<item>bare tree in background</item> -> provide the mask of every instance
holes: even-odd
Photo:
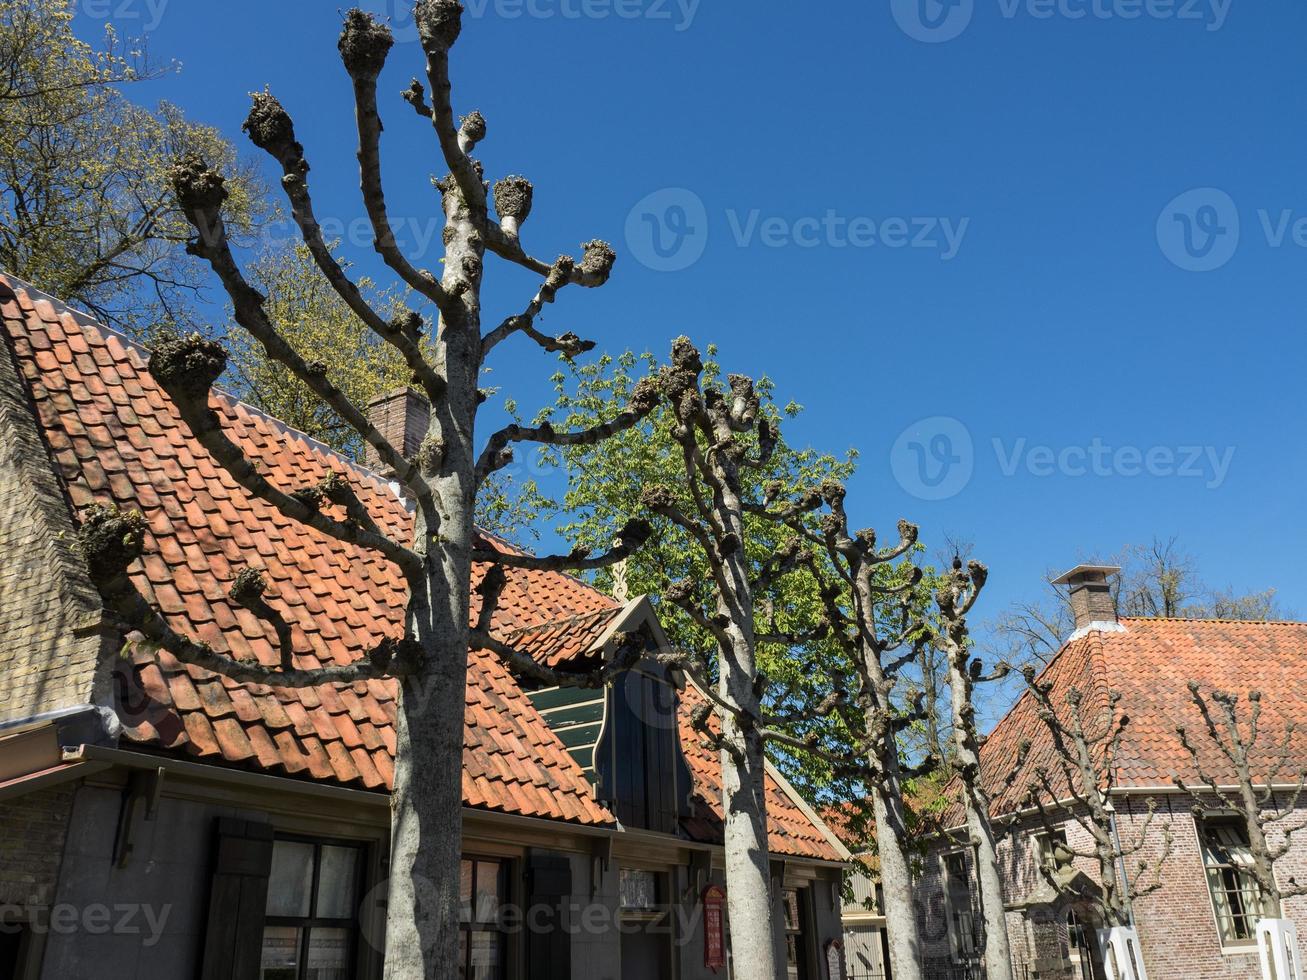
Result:
[[[653,386],[638,386],[626,410],[581,432],[512,425],[490,436],[478,453],[475,425],[484,394],[477,385],[488,355],[500,344],[522,334],[549,352],[579,353],[594,346],[571,334],[550,338],[535,328],[537,315],[565,286],[602,287],[616,259],[609,245],[595,240],[582,246],[582,256],[542,261],[528,254],[519,235],[532,207],[533,187],[524,177],[505,177],[490,191],[472,151],[486,135],[486,120],[475,110],[457,120],[451,102],[449,55],[461,31],[462,6],[455,0],[420,0],[414,5],[430,93],[416,79],[404,98],[421,119],[429,122],[450,172],[436,182],[445,215],[444,255],[439,276],[413,266],[396,245],[382,190],[377,82],[394,41],[388,27],[358,9],[348,12],[338,46],[354,89],[362,195],[382,260],[439,320],[429,348],[421,341],[427,319],[418,308],[387,318],[374,308],[325,244],[309,191],[309,168],[287,112],[270,93],[257,94],[245,127],[253,142],[280,163],[291,213],[322,276],[362,322],[403,357],[414,386],[431,401],[430,427],[414,459],[403,458],[333,381],[332,368],[287,344],[269,313],[267,298],[249,283],[233,254],[224,217],[229,198],[224,176],[197,156],[181,158],[171,170],[174,193],[195,234],[187,248],[210,265],[228,294],[236,322],[358,434],[406,489],[415,505],[413,537],[405,542],[389,536],[360,502],[349,474],[339,471],[315,486],[276,487],[225,433],[208,397],[227,360],[221,345],[194,335],[159,345],[148,369],[171,397],[191,432],[235,481],[288,518],[333,539],[379,553],[402,573],[409,591],[404,635],[382,641],[363,661],[301,670],[291,630],[253,567],[238,573],[231,599],[260,618],[279,640],[282,661],[277,667],[235,659],[174,631],[137,590],[125,572],[143,553],[145,529],[141,515],[99,509],[85,516],[79,538],[107,606],[128,626],[184,661],[243,682],[283,688],[396,677],[399,687],[385,976],[404,979],[446,976],[458,958],[464,714],[469,647],[493,651],[513,669],[549,684],[600,686],[640,654],[640,643],[625,637],[620,654],[599,673],[575,674],[546,670],[489,632],[490,620],[505,579],[504,567],[582,571],[626,558],[648,533],[647,523],[630,521],[606,554],[539,557],[500,551],[479,536],[472,516],[479,487],[512,459],[514,444],[576,445],[596,442],[635,423],[657,404]],[[487,252],[540,276],[538,291],[521,309],[483,332],[482,282]],[[478,620],[470,623],[470,585],[473,563],[486,563]]]
[[[1275,863],[1289,853],[1292,835],[1307,827],[1307,821],[1292,824],[1307,781],[1307,768],[1296,768],[1291,760],[1292,741],[1297,727],[1293,721],[1285,723],[1283,739],[1277,749],[1259,752],[1259,741],[1264,733],[1262,726],[1263,698],[1258,690],[1247,694],[1248,718],[1240,719],[1240,696],[1215,690],[1204,695],[1196,681],[1188,684],[1192,700],[1202,717],[1206,738],[1220,753],[1234,779],[1212,773],[1184,726],[1177,726],[1176,732],[1191,760],[1197,780],[1194,784],[1176,776],[1174,783],[1193,797],[1197,816],[1214,805],[1239,814],[1245,823],[1252,863],[1249,869],[1258,887],[1261,918],[1276,919],[1283,917],[1282,900],[1307,894],[1307,884],[1300,884],[1290,876],[1282,886],[1275,877]],[[1283,776],[1287,776],[1293,789],[1277,793],[1274,788]],[[1273,845],[1268,838],[1276,831],[1280,840]]]
[[[1149,799],[1148,813],[1133,839],[1126,844],[1119,837],[1111,795],[1116,782],[1116,759],[1130,718],[1120,707],[1121,693],[1112,691],[1097,699],[1074,687],[1067,691],[1061,712],[1051,702],[1052,684],[1037,680],[1033,666],[1026,666],[1022,671],[1055,751],[1054,771],[1044,766],[1036,768],[1027,786],[1026,803],[1034,810],[1052,840],[1068,821],[1076,823],[1093,841],[1088,851],[1057,843],[1060,861],[1040,865],[1041,874],[1055,891],[1092,906],[1097,912],[1105,928],[1132,926],[1134,901],[1161,889],[1161,871],[1171,852],[1173,839],[1169,824],[1163,826],[1163,847],[1156,861],[1143,857],[1156,817],[1156,800]],[[1076,858],[1096,861],[1097,880],[1090,889],[1077,878],[1058,873]]]
[[[1155,538],[1150,544],[1129,546],[1106,563],[1121,566],[1123,571],[1110,582],[1118,616],[1265,621],[1285,617],[1272,590],[1244,594],[1205,586],[1198,572],[1196,560],[1174,539]],[[1017,602],[990,627],[995,639],[992,645],[997,658],[1014,665],[1048,663],[1075,628],[1067,589],[1051,585],[1040,600]]]

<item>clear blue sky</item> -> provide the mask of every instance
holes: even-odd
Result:
[[[536,183],[536,209],[524,232],[533,250],[550,257],[596,235],[614,241],[621,256],[614,280],[602,291],[565,293],[546,324],[596,338],[602,347],[665,350],[676,333],[719,343],[730,369],[773,376],[781,394],[807,406],[791,438],[863,456],[851,494],[856,518],[889,532],[900,515],[917,520],[931,544],[945,531],[971,539],[993,572],[985,615],[1038,591],[1044,570],[1158,535],[1179,535],[1213,585],[1279,589],[1286,607],[1306,616],[1302,383],[1307,282],[1307,219],[1307,6],[1293,0],[912,0],[804,4],[767,0],[472,0],[455,56],[455,107],[484,111],[491,134],[479,150],[491,176],[523,172]],[[268,84],[292,112],[310,159],[319,214],[346,222],[360,217],[350,89],[335,49],[341,14],[334,2],[80,0],[82,34],[99,31],[93,15],[112,9],[124,34],[148,29],[153,55],[182,61],[183,71],[134,96],[171,99],[240,142],[248,92]],[[414,241],[439,229],[428,174],[445,171],[429,131],[397,96],[422,63],[417,44],[397,45],[381,83],[390,207]],[[551,360],[524,342],[504,346],[494,377],[528,409],[547,398]],[[530,279],[492,264],[487,309],[517,310],[530,295]],[[404,0],[374,0],[364,6],[393,12],[402,36],[411,36]],[[355,257],[374,269],[365,238]]]

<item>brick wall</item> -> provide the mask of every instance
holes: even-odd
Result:
[[[100,649],[100,602],[72,548],[72,524],[63,493],[31,413],[32,409],[5,342],[0,339],[0,634],[5,640],[0,646],[0,722],[91,702]]]
[[[1152,980],[1244,980],[1261,977],[1255,950],[1222,950],[1208,890],[1195,821],[1188,796],[1164,795],[1157,797],[1158,811],[1146,834],[1144,850],[1129,863],[1131,875],[1140,859],[1155,864],[1163,851],[1168,828],[1172,836],[1171,852],[1162,869],[1162,889],[1134,903],[1145,965]],[[1069,939],[1063,918],[1037,908],[1009,910],[1006,919],[1017,976],[1065,950]],[[1042,825],[1028,822],[999,843],[999,856],[1007,906],[1024,904],[1041,887],[1034,837]],[[943,887],[938,868],[940,849],[928,853],[918,885],[918,917],[928,961],[939,961],[951,954],[944,921]],[[1130,847],[1141,833],[1147,821],[1147,800],[1117,799],[1119,833],[1124,846]],[[1282,886],[1291,878],[1307,882],[1307,835],[1293,837],[1293,848],[1275,867]],[[1307,896],[1285,901],[1285,913],[1298,927],[1303,957],[1307,958]],[[1093,843],[1087,832],[1072,820],[1065,825],[1068,841],[1073,850],[1088,851]],[[1284,824],[1292,828],[1307,821],[1307,797]],[[1077,858],[1077,868],[1096,880],[1096,861]],[[1271,831],[1272,845],[1284,839],[1278,830]]]
[[[68,828],[74,790],[61,787],[41,791],[0,804],[0,906],[14,905],[24,908],[47,905],[53,900]]]

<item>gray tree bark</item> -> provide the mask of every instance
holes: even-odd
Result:
[[[431,124],[450,173],[438,182],[445,218],[443,271],[439,279],[412,266],[396,245],[382,191],[376,84],[394,40],[387,26],[358,9],[348,12],[338,48],[354,89],[359,139],[360,185],[379,257],[438,316],[434,341],[421,337],[428,318],[413,310],[389,320],[370,307],[323,240],[308,187],[309,169],[289,115],[270,93],[258,93],[245,127],[253,142],[280,163],[293,217],[324,277],[361,321],[401,353],[431,405],[429,430],[413,460],[403,457],[330,380],[331,367],[308,359],[281,338],[232,253],[222,214],[227,195],[223,177],[197,157],[179,159],[171,172],[178,202],[196,233],[187,250],[208,262],[224,286],[239,324],[358,433],[416,502],[413,540],[392,541],[360,502],[346,473],[335,473],[316,485],[290,491],[273,485],[224,433],[208,393],[226,365],[221,345],[194,335],[159,345],[149,369],[177,406],[191,432],[246,491],[329,538],[376,551],[401,570],[409,592],[403,639],[384,639],[364,660],[345,666],[299,669],[291,625],[264,595],[265,582],[254,568],[238,574],[230,596],[275,632],[281,655],[279,668],[232,658],[175,631],[137,591],[127,571],[143,554],[146,528],[140,516],[101,508],[85,513],[78,540],[101,593],[122,622],[183,660],[241,681],[286,688],[394,677],[400,685],[385,958],[387,980],[446,978],[458,972],[463,735],[469,647],[492,650],[512,669],[550,685],[601,687],[642,655],[639,639],[620,638],[618,655],[600,670],[578,674],[544,667],[489,632],[506,565],[547,570],[593,569],[621,561],[642,543],[650,530],[645,522],[628,521],[606,555],[525,556],[482,545],[472,519],[482,481],[510,462],[516,442],[562,445],[592,444],[633,425],[656,406],[656,393],[638,386],[629,408],[610,420],[578,432],[509,427],[491,436],[478,456],[474,423],[484,395],[477,387],[486,356],[497,344],[520,332],[546,351],[578,354],[595,346],[569,334],[554,339],[535,330],[534,320],[564,285],[602,286],[616,258],[605,242],[589,242],[580,261],[563,255],[550,265],[528,255],[518,236],[531,208],[532,186],[523,177],[507,177],[494,187],[495,218],[490,215],[480,164],[470,154],[487,130],[477,111],[456,121],[450,101],[448,53],[460,34],[462,7],[456,0],[417,0],[415,12],[432,97],[416,80],[404,99]],[[487,251],[544,278],[525,310],[482,335],[481,284]],[[479,620],[469,622],[472,563],[485,563]]]
[[[965,572],[957,559],[947,586],[936,595],[943,622],[939,637],[949,665],[954,751],[950,763],[962,787],[968,841],[974,852],[978,895],[983,921],[982,952],[986,980],[1015,980],[1006,923],[1004,895],[997,851],[997,837],[990,817],[990,801],[982,783],[980,745],[975,720],[974,687],[978,681],[1002,679],[1009,672],[1003,667],[987,678],[981,677],[981,662],[971,659],[966,617],[982,590],[988,574],[981,564],[973,562]]]

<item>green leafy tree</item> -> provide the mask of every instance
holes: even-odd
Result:
[[[507,526],[521,525],[506,514],[537,518],[563,514],[558,531],[575,547],[593,550],[609,547],[614,517],[640,511],[642,489],[666,483],[682,513],[694,510],[687,481],[668,482],[668,474],[683,472],[682,448],[671,433],[676,421],[671,412],[659,409],[637,425],[605,441],[599,451],[587,446],[546,446],[541,449],[541,467],[560,467],[567,482],[560,501],[545,496],[534,479],[501,488],[500,522]],[[833,652],[817,633],[825,611],[810,579],[800,575],[778,576],[756,599],[759,667],[771,683],[770,707],[780,713],[819,702],[829,679],[821,669]],[[619,569],[630,595],[648,594],[658,608],[672,644],[712,661],[717,640],[681,608],[661,598],[670,582],[706,582],[711,574],[708,561],[683,527],[655,516],[653,537]],[[583,364],[564,359],[554,378],[556,401],[535,420],[564,429],[583,428],[612,414],[616,406],[627,404],[640,383],[656,376],[660,365],[654,354],[628,352]],[[856,453],[839,457],[787,443],[780,422],[800,416],[801,405],[776,401],[774,383],[764,376],[755,384],[762,417],[777,434],[776,448],[761,466],[741,471],[749,498],[762,500],[770,484],[778,497],[791,497],[830,479],[846,481],[854,472]],[[796,749],[772,752],[781,771],[809,797],[840,794],[838,769],[817,754]],[[794,537],[787,526],[753,515],[747,517],[744,545],[749,563],[757,568]],[[792,733],[799,739],[817,739],[813,747],[838,751],[843,739],[835,719],[813,719],[800,722]],[[706,347],[702,378],[705,386],[717,385],[723,379],[716,346]],[[615,588],[613,567],[595,572],[596,584],[609,592]],[[797,648],[788,642],[798,633],[807,640]]]
[[[261,214],[262,190],[250,170],[238,165],[234,148],[214,129],[188,121],[177,107],[163,103],[151,111],[129,102],[121,89],[166,71],[151,67],[143,51],[126,48],[110,27],[99,50],[74,35],[72,6],[65,0],[0,0],[0,268],[56,296],[84,307],[111,325],[148,335],[159,325],[191,324],[195,299],[205,281],[202,269],[182,252],[190,228],[176,203],[168,177],[169,162],[186,152],[204,155],[231,173],[230,223],[236,236],[249,236]]]

